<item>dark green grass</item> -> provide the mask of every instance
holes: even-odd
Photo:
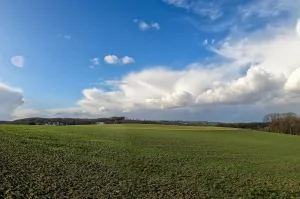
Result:
[[[99,125],[97,126],[66,126],[62,127],[44,126],[0,126],[0,198],[164,198],[300,198],[300,137],[245,130],[203,127],[164,126],[152,125]]]

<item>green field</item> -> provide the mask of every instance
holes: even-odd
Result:
[[[0,129],[0,198],[300,198],[300,137],[246,130],[206,127],[160,126],[156,125],[117,125],[73,126],[8,126],[2,125]]]

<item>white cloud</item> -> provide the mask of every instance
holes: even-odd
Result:
[[[258,66],[267,71],[279,75],[283,75],[286,77],[297,68],[300,64],[300,58],[299,54],[300,46],[300,40],[295,32],[293,27],[288,28],[280,29],[275,29],[271,28],[269,31],[253,35],[253,38],[248,38],[236,41],[228,42],[223,43],[220,49],[215,49],[213,50],[223,57],[234,61],[241,65],[253,64]]]
[[[257,27],[262,28],[249,31],[245,31],[237,26],[232,32],[223,39],[217,38],[217,42],[213,40],[206,40],[202,43],[210,50],[215,53],[215,57],[211,57],[210,62],[200,63],[195,63],[178,70],[163,66],[149,68],[139,71],[132,72],[125,75],[121,79],[108,80],[97,88],[88,88],[83,90],[83,97],[77,102],[75,107],[57,110],[50,110],[54,113],[74,114],[95,117],[99,116],[126,115],[157,119],[165,117],[170,118],[180,115],[180,119],[186,119],[190,117],[199,119],[203,118],[217,120],[221,117],[240,119],[244,117],[260,119],[259,117],[268,112],[293,111],[300,113],[300,23],[299,19],[300,13],[300,0],[270,0],[260,1],[256,0],[240,6],[238,15],[241,19],[251,23],[253,17],[262,17],[261,22],[266,24]],[[221,16],[223,12],[210,4],[202,4],[202,1],[184,0],[165,0],[165,2],[208,17],[215,19]],[[214,16],[201,11],[206,8],[214,8],[219,15]],[[121,64],[123,60],[116,57],[114,63]],[[143,29],[149,29],[151,24],[145,24]],[[135,23],[142,22],[136,18]],[[102,85],[106,89],[101,89]],[[245,24],[250,26],[254,24]]]
[[[190,93],[185,91],[178,91],[180,92],[175,92],[168,96],[160,98],[161,99],[146,99],[146,103],[159,107],[162,109],[169,108],[176,108],[180,107],[189,106],[193,105],[195,101],[195,97]]]
[[[160,27],[159,23],[155,22],[147,23],[145,21],[137,19],[134,19],[134,23],[138,23],[140,29],[144,31],[150,29],[150,28],[158,30],[160,29]]]
[[[208,40],[206,38],[203,42],[203,45],[207,45],[208,44]]]
[[[119,58],[115,55],[107,55],[109,56],[105,56],[104,61],[108,64],[122,64],[124,65],[134,63],[135,61],[134,59],[128,56],[124,56],[123,58]]]
[[[41,115],[41,112],[37,110],[29,108],[23,107],[29,104],[27,103],[29,102],[25,102],[23,95],[23,91],[22,90],[18,88],[14,88],[6,84],[0,82],[0,120],[12,120],[24,118],[29,117],[36,117]]]
[[[107,109],[105,107],[101,107],[97,110],[99,110],[99,112],[107,112]]]
[[[87,89],[83,90],[83,98],[76,104],[79,106],[74,108],[76,113],[84,111],[95,116],[120,114],[128,111],[132,112],[142,110],[153,110],[163,108],[172,108],[192,105],[195,100],[194,96],[204,91],[210,85],[210,81],[217,80],[228,73],[225,70],[222,75],[218,69],[205,69],[198,67],[194,69],[191,65],[191,68],[186,70],[172,70],[160,67],[149,69],[129,74],[119,81],[107,82],[107,85],[112,85],[114,89],[113,91],[105,92],[104,90],[95,88]],[[103,113],[99,111],[99,107],[104,107],[107,112]],[[65,111],[70,113],[69,108]],[[58,110],[59,113],[65,110],[59,110]],[[207,73],[211,73],[208,78]]]
[[[299,54],[300,50],[300,39],[297,34],[294,27],[289,27],[283,26],[280,28],[269,28],[261,32],[257,32],[249,35],[246,39],[224,39],[223,43],[216,45],[210,49],[217,54],[222,61],[205,65],[197,63],[188,66],[180,70],[176,70],[165,67],[155,67],[129,73],[119,80],[107,81],[105,85],[111,87],[110,91],[106,91],[99,88],[92,88],[83,90],[83,98],[77,102],[77,106],[71,109],[59,110],[60,112],[79,113],[95,117],[101,115],[109,116],[110,115],[127,114],[131,115],[148,112],[147,116],[153,115],[158,112],[164,114],[177,114],[191,112],[200,112],[208,109],[217,114],[217,109],[236,110],[232,107],[242,107],[239,111],[244,110],[250,112],[250,108],[262,113],[271,110],[276,110],[276,106],[285,111],[284,104],[289,107],[291,103],[296,103],[299,107],[300,91],[300,58]],[[268,106],[270,110],[258,110]],[[172,109],[181,110],[177,112]]]
[[[12,115],[13,113],[16,109],[24,104],[23,95],[22,90],[8,86],[8,85],[1,83],[0,84],[0,120],[8,120],[12,119]]]
[[[219,18],[223,15],[223,13],[221,9],[215,1],[208,2],[195,0],[162,0],[166,3],[180,8],[183,8],[196,14],[208,17],[212,20],[215,20]]]
[[[152,28],[159,30],[160,29],[160,25],[156,22],[152,22],[151,25]]]
[[[109,64],[117,64],[119,62],[119,58],[117,56],[113,55],[108,55],[104,57],[104,61]]]
[[[256,15],[260,17],[266,17],[275,16],[279,16],[282,12],[284,8],[283,5],[278,3],[278,0],[274,0],[270,1],[268,0],[264,0],[266,1],[256,1],[255,3],[251,3],[251,4],[244,7],[243,6],[241,11],[244,12],[245,17]]]
[[[134,59],[128,56],[126,56],[121,59],[122,64],[128,64],[133,63],[136,61]]]
[[[97,57],[94,58],[90,60],[93,65],[100,65],[100,59]]]
[[[299,38],[300,38],[300,19],[298,19],[296,28],[296,32]]]
[[[139,28],[142,30],[146,30],[150,28],[150,26],[146,23],[143,21],[142,20],[139,24]]]
[[[270,74],[264,70],[258,67],[251,67],[247,72],[246,76],[240,78],[236,80],[222,84],[215,85],[210,89],[200,94],[196,99],[196,103],[203,104],[235,104],[254,103],[258,101],[262,101],[268,99],[272,99],[273,95],[276,95],[277,91],[281,90],[285,79],[281,77],[277,77]]]
[[[21,68],[24,67],[25,61],[24,57],[22,56],[15,56],[11,58],[11,63],[16,66]]]
[[[266,17],[276,17],[286,13],[288,13],[288,15],[298,15],[299,13],[300,1],[296,0],[262,0],[264,1],[258,0],[253,0],[255,1],[251,1],[243,6],[240,7],[240,11],[243,13],[244,17],[256,16],[265,18]]]
[[[41,116],[41,112],[38,110],[27,108],[17,107],[19,108],[15,109],[12,115],[12,117],[14,120],[19,119],[34,117],[36,117]]]
[[[285,89],[290,92],[293,92],[300,93],[300,67],[296,69],[296,70],[292,72],[288,78],[286,83],[285,84]]]

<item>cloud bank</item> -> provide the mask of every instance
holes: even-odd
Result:
[[[299,99],[300,89],[300,36],[298,32],[299,24],[299,20],[297,24],[288,28],[284,26],[280,28],[272,28],[250,35],[246,38],[228,41],[226,39],[221,43],[213,45],[207,44],[209,49],[214,52],[220,61],[216,61],[205,65],[198,63],[192,64],[180,70],[175,70],[164,66],[160,66],[129,73],[119,80],[109,81],[105,82],[106,86],[110,87],[110,91],[100,88],[90,88],[83,90],[83,98],[77,102],[77,106],[69,108],[51,111],[58,112],[63,115],[85,113],[85,115],[93,116],[125,114],[129,115],[145,111],[150,114],[156,111],[162,111],[166,113],[172,113],[176,110],[186,111],[189,110],[200,113],[209,107],[211,110],[227,107],[244,107],[244,109],[254,105],[258,108],[270,106],[277,107],[285,106],[292,103],[296,103]],[[113,56],[110,63],[116,63],[118,59]]]
[[[249,118],[255,117],[257,121],[264,113],[286,111],[294,111],[300,113],[300,19],[300,0],[269,0],[261,1],[255,0],[243,4],[238,7],[236,15],[237,21],[231,33],[222,40],[204,40],[205,48],[214,53],[213,61],[202,63],[193,63],[180,69],[174,69],[169,66],[155,66],[128,73],[116,80],[106,80],[102,86],[91,88],[87,88],[82,91],[82,98],[77,101],[74,106],[65,108],[48,110],[53,116],[70,117],[96,117],[122,115],[133,117],[159,119],[168,119],[175,118],[186,119],[191,118],[220,120],[219,114],[223,119],[228,118],[240,121],[242,116]],[[216,21],[224,15],[224,1],[217,1],[213,4],[207,1],[185,0],[163,0],[166,4],[175,6],[201,16],[207,17],[212,21]],[[4,85],[2,95],[7,97],[3,101],[10,101],[8,105],[2,107],[3,117],[7,117],[22,104],[22,92]],[[107,55],[103,60],[108,64],[126,64],[133,63],[134,59],[127,56],[120,58],[115,55]],[[159,24],[146,22],[137,19],[133,22],[138,23],[140,30],[147,30],[151,28],[160,29]],[[250,24],[240,27],[240,22],[250,22],[249,19],[261,20],[264,25],[249,31]]]

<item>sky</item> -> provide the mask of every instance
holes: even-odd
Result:
[[[28,117],[77,117],[90,118],[120,116],[139,119],[198,120],[231,122],[260,121],[265,114],[273,112],[291,112],[300,113],[300,0],[294,0],[165,0],[101,0],[97,1],[61,0],[42,1],[36,0],[1,0],[0,5],[0,120],[10,120]]]

